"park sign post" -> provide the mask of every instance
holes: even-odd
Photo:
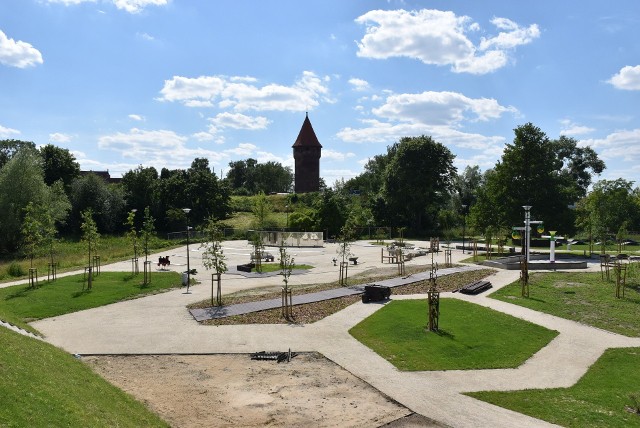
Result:
[[[564,239],[564,237],[560,236],[556,236],[557,231],[549,231],[549,235],[543,235],[542,238],[546,238],[550,240],[550,261],[551,263],[555,263],[555,243],[556,239]]]
[[[528,265],[530,259],[530,248],[531,230],[530,232],[531,225],[537,225],[537,232],[540,233],[544,232],[544,228],[543,221],[537,221],[531,220],[530,216],[530,212],[531,206],[526,205],[522,207],[525,209],[525,214],[524,227],[512,227],[512,237],[515,239],[523,238],[523,252],[525,256],[525,259]],[[524,237],[518,232],[524,231]]]

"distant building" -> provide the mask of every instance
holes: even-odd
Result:
[[[297,193],[302,193],[319,191],[320,187],[320,161],[322,145],[319,142],[307,114],[298,136],[292,147],[295,163],[295,178],[294,191]]]
[[[111,183],[113,184],[121,182],[121,178],[112,178],[108,170],[104,171],[95,171],[89,170],[91,171],[80,171],[81,176],[84,176],[89,174],[93,174],[98,176],[105,180],[107,183]]]

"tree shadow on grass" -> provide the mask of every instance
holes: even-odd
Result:
[[[452,340],[455,340],[455,335],[445,330],[430,331],[428,328],[424,331],[428,333],[433,333],[441,337]]]
[[[93,291],[90,289],[83,289],[83,290],[72,293],[72,298],[76,298],[81,297],[89,294]]]

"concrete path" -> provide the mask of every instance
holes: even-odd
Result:
[[[550,424],[464,396],[461,392],[492,389],[499,390],[569,386],[575,383],[607,348],[640,346],[640,338],[629,338],[481,296],[442,293],[442,297],[451,297],[471,301],[559,331],[559,336],[517,369],[422,372],[402,372],[349,335],[348,330],[385,304],[357,303],[316,323],[308,325],[263,325],[203,326],[194,321],[184,306],[189,303],[210,297],[208,286],[199,285],[191,288],[193,294],[184,294],[182,289],[35,322],[33,326],[43,333],[48,341],[72,353],[90,354],[221,353],[244,353],[292,349],[296,351],[318,351],[389,396],[416,412],[454,427],[542,427]],[[316,273],[296,278],[306,283],[336,280],[337,272],[331,262],[335,249],[329,245],[306,255],[300,250],[295,261],[316,263]],[[357,244],[354,250],[360,258],[357,267],[361,269],[380,267],[379,249]],[[282,283],[269,279],[245,279],[226,286],[227,278],[223,280],[223,290],[235,290]],[[519,271],[499,271],[489,279],[495,290],[517,279]],[[423,257],[409,263],[425,264],[431,261]],[[454,251],[454,262],[468,256]],[[393,299],[420,298],[426,296],[392,296]],[[207,280],[207,274],[199,273],[201,280]]]
[[[224,306],[210,307],[206,308],[190,309],[189,311],[196,321],[200,322],[206,320],[215,319],[272,309],[280,308],[282,304],[282,298],[275,298],[273,299],[263,300]],[[297,294],[293,300],[293,306],[312,303],[360,294],[365,291],[365,284],[348,287],[336,288],[313,293],[301,294]],[[392,288],[417,282],[429,279],[430,272],[422,272],[417,274],[380,281],[375,281],[375,284]],[[443,276],[470,270],[477,270],[483,268],[475,265],[442,269],[438,271],[438,276]]]

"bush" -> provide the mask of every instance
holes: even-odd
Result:
[[[15,262],[11,263],[7,270],[7,273],[12,277],[19,277],[27,275],[23,268],[19,263]]]

